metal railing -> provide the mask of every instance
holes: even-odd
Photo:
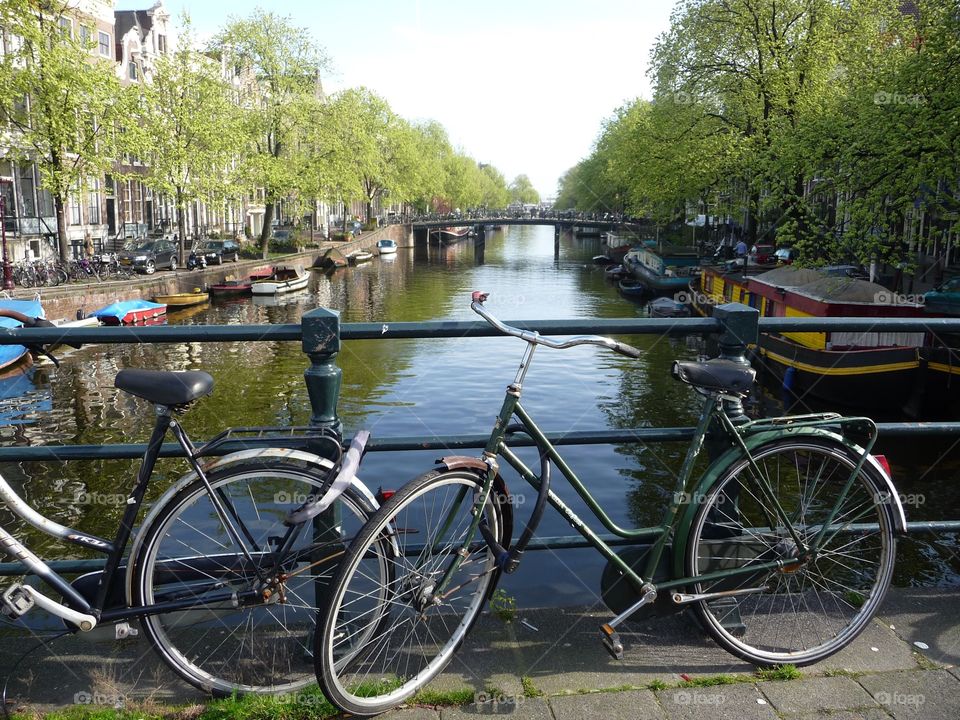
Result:
[[[303,374],[312,409],[311,424],[341,431],[337,409],[341,372],[335,363],[342,341],[494,337],[500,334],[484,321],[451,321],[341,324],[338,311],[320,308],[305,313],[299,324],[56,328],[16,329],[0,328],[0,344],[233,342],[300,341],[310,364]],[[668,319],[617,319],[510,321],[513,326],[550,335],[599,334],[630,335],[717,335],[721,357],[747,364],[748,346],[757,344],[760,332],[881,331],[960,333],[960,318],[760,318],[756,309],[732,303],[715,307],[712,318]],[[98,459],[131,459],[143,456],[144,444],[0,447],[0,462],[31,462]],[[693,427],[643,428],[546,434],[557,445],[620,444],[688,441],[693,435]],[[368,446],[369,451],[451,450],[483,448],[488,435],[458,435],[441,437],[390,437],[373,439]],[[892,422],[877,424],[882,437],[960,435],[960,422]],[[908,522],[909,533],[960,531],[960,520]],[[586,546],[580,535],[538,539],[536,549]],[[101,565],[100,559],[49,563],[58,573],[84,572]],[[224,443],[216,452],[223,454],[258,443],[256,439]],[[160,457],[183,457],[183,451],[177,443],[164,444]],[[0,563],[0,575],[22,574],[23,568],[17,563]],[[616,545],[619,541],[612,537],[606,539]],[[520,437],[513,444],[524,445]]]

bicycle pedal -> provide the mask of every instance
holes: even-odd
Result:
[[[12,619],[17,619],[25,614],[34,607],[35,603],[33,597],[23,589],[23,586],[18,583],[10,586],[3,594],[2,599],[2,613]]]
[[[619,635],[611,626],[605,623],[600,626],[601,639],[604,647],[607,651],[615,660],[623,660],[624,650],[623,645]]]

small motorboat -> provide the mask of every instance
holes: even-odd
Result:
[[[621,265],[613,265],[606,268],[604,272],[606,278],[612,280],[619,280],[627,275],[626,269]]]
[[[253,280],[229,278],[220,283],[210,286],[210,293],[214,296],[234,296],[251,294]]]
[[[272,278],[264,280],[257,281],[252,284],[252,294],[257,295],[273,295],[290,292],[305,288],[309,281],[309,274],[299,272],[298,269],[282,267],[277,268]]]
[[[323,257],[316,261],[314,268],[324,270],[346,267],[348,263],[347,257],[339,250],[335,248],[330,248],[324,253]]]
[[[200,288],[195,288],[193,292],[183,293],[177,293],[162,295],[157,295],[152,298],[154,302],[160,304],[165,304],[171,308],[178,307],[186,307],[201,304],[209,301],[209,294],[200,290]]]
[[[396,254],[398,249],[397,243],[393,240],[389,239],[378,240],[376,245],[379,255],[385,255]]]
[[[24,345],[0,345],[0,372],[16,367],[22,362],[29,362],[30,353]],[[13,311],[32,318],[44,318],[44,313],[39,299],[29,300],[0,299],[0,308]],[[17,328],[22,327],[22,323],[12,318],[0,317],[0,327],[9,328]]]
[[[360,264],[372,260],[374,256],[371,252],[359,250],[347,255],[347,261],[353,265]]]
[[[645,286],[642,282],[633,279],[626,278],[619,280],[618,285],[619,289],[622,294],[629,297],[641,297],[648,292]]]
[[[111,325],[156,324],[159,318],[165,317],[167,305],[143,300],[130,300],[113,303],[90,314],[100,319],[104,324]]]
[[[667,297],[659,297],[648,304],[648,309],[650,317],[666,318],[685,318],[691,316],[690,308],[685,304]]]
[[[592,262],[596,264],[607,265],[615,264],[615,262],[612,258],[607,255],[598,255],[592,257]]]

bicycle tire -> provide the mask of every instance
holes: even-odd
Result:
[[[766,591],[695,603],[693,607],[698,619],[717,643],[731,653],[758,666],[792,665],[803,666],[823,660],[849,644],[866,627],[882,601],[893,574],[896,543],[893,512],[886,482],[874,466],[865,462],[843,501],[829,531],[811,559],[781,568],[694,584],[692,592],[703,593],[764,587]],[[703,497],[691,526],[686,553],[686,570],[692,578],[715,570],[798,556],[796,545],[783,522],[769,522],[774,515],[771,504],[760,496],[754,472],[746,457],[737,458]],[[813,542],[859,460],[858,450],[826,437],[775,439],[750,452],[764,476],[804,544]],[[876,531],[852,531],[851,524],[876,524]]]
[[[325,526],[320,518],[313,524],[314,536],[301,532],[293,549],[299,555],[282,568],[289,579],[264,602],[238,608],[229,603],[142,618],[142,628],[159,655],[177,674],[192,685],[217,696],[254,693],[276,694],[295,691],[313,682],[315,675],[312,652],[319,602],[348,542],[375,510],[356,488],[349,487],[338,502],[339,516],[336,526]],[[283,536],[286,513],[322,487],[326,479],[323,471],[272,461],[246,463],[215,472],[208,479],[222,501],[234,509],[234,519],[243,536],[259,544],[248,543],[257,567],[247,564],[220,521],[200,480],[193,481],[174,496],[145,531],[144,540],[133,567],[133,603],[141,606],[184,594],[223,593],[223,584],[238,592],[252,588],[258,568],[277,578],[270,537]]]
[[[432,680],[449,662],[476,621],[498,577],[493,554],[478,534],[466,556],[441,597],[432,595],[433,583],[438,580],[458,553],[471,520],[476,493],[482,488],[482,480],[474,471],[452,470],[427,472],[397,491],[373,516],[349,548],[327,596],[315,649],[317,679],[325,696],[342,711],[358,716],[372,716],[397,706]],[[383,561],[377,554],[388,553],[390,587],[376,587],[376,580],[365,570],[366,563]],[[484,518],[496,538],[501,531],[500,512],[493,492],[484,505]],[[408,544],[411,539],[421,539],[419,555],[411,561]],[[444,529],[450,537],[438,537]]]

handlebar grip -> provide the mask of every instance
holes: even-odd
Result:
[[[625,343],[616,342],[613,350],[617,353],[633,359],[638,359],[642,356],[642,352],[638,349]]]

